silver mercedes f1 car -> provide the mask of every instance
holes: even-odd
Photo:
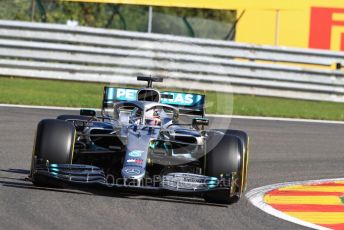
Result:
[[[97,115],[96,110],[86,109],[80,109],[80,115],[61,115],[54,119],[45,119],[39,122],[34,143],[30,174],[29,178],[36,186],[85,185],[98,185],[120,190],[136,192],[145,191],[166,194],[199,196],[204,198],[207,202],[228,204],[238,200],[245,190],[248,171],[248,135],[243,131],[227,129],[208,129],[209,121],[205,116],[205,95],[175,92],[162,92],[151,87],[153,82],[162,82],[161,78],[139,76],[137,80],[148,81],[148,86],[140,89],[105,87],[101,113]],[[190,122],[180,122],[180,116],[190,117]]]

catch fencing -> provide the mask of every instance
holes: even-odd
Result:
[[[344,102],[344,73],[341,69],[344,58],[344,53],[340,52],[242,44],[235,42],[192,38],[104,29],[62,25],[0,20],[0,75],[7,76],[97,82],[120,84],[137,84],[136,75],[164,76],[164,81],[160,86],[184,89],[194,89],[257,95],[327,101]]]

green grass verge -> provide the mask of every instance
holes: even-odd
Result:
[[[0,77],[0,103],[15,104],[41,105],[75,107],[100,108],[102,99],[102,91],[105,84],[95,83],[85,83],[65,81],[42,80],[5,77]],[[222,114],[230,111],[233,104],[233,114],[238,115],[261,116],[289,117],[292,118],[318,119],[339,120],[344,120],[344,103],[321,102],[278,98],[243,95],[232,95],[224,93],[218,94],[211,92],[206,92],[207,100],[208,104],[207,109],[207,113],[217,113]]]

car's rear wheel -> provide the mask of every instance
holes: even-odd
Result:
[[[45,119],[38,123],[37,129],[36,136],[33,149],[31,169],[31,175],[32,181],[35,185],[44,186],[48,186],[52,183],[46,178],[35,173],[35,168],[37,164],[71,164],[73,159],[73,155],[75,139],[76,134],[73,124],[68,122],[56,119]]]
[[[230,190],[232,191],[224,190],[215,191],[207,193],[204,197],[207,202],[229,204],[239,199],[243,191],[244,185],[243,186],[244,170],[244,147],[243,143],[239,137],[231,135],[217,133],[215,132],[213,133],[209,133],[208,139],[206,144],[207,152],[204,158],[205,168],[205,174],[208,176],[216,177],[226,183],[230,180],[230,184],[226,184],[230,186]],[[235,182],[231,182],[232,178]]]

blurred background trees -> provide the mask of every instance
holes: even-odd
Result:
[[[0,19],[42,22],[64,24],[68,23],[84,26],[117,29],[134,31],[147,32],[148,28],[148,16],[149,6],[143,6],[78,2],[71,2],[55,0],[0,0]],[[153,7],[152,22],[152,33],[170,34],[187,36],[231,40],[233,40],[235,31],[233,28],[236,20],[236,11],[179,8]]]

